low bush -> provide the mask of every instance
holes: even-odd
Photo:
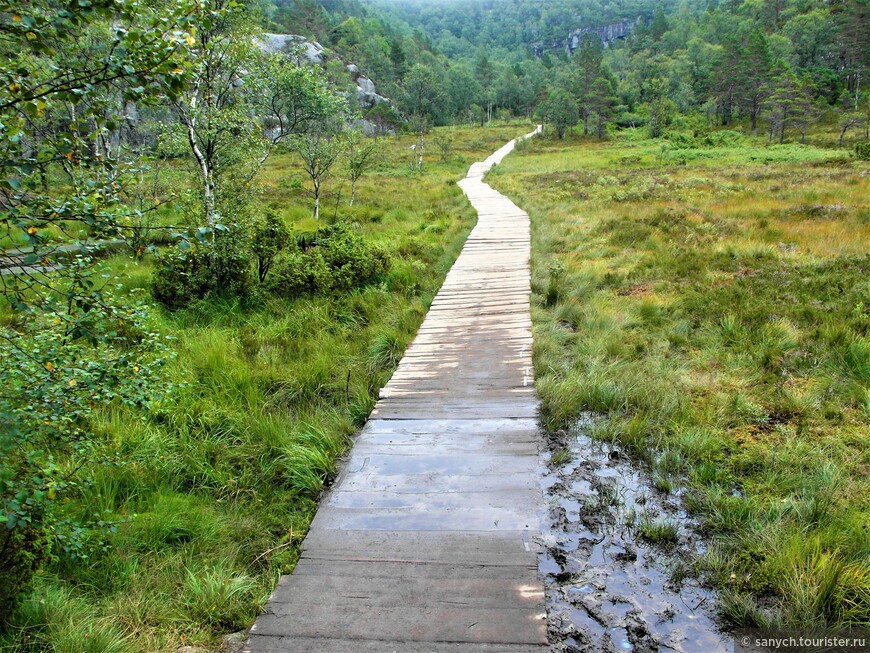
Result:
[[[633,128],[645,126],[648,120],[645,117],[635,113],[627,112],[619,115],[614,122],[618,128]]]
[[[246,296],[250,289],[250,266],[245,247],[238,235],[231,233],[219,236],[213,246],[203,246],[196,249],[183,250],[179,248],[170,255],[163,259],[162,264],[155,272],[152,281],[152,294],[155,300],[170,310],[178,310],[186,307],[197,300],[213,296]]]
[[[362,236],[342,224],[321,230],[315,243],[315,247],[321,250],[324,259],[332,274],[332,290],[349,290],[387,272],[389,268],[389,256],[382,248],[367,242]]]
[[[289,298],[321,292],[328,292],[332,286],[332,279],[329,268],[323,258],[321,252],[314,249],[307,251],[303,251],[296,247],[284,249],[277,257],[274,266],[274,270],[268,281],[268,287],[270,291],[279,296]]]
[[[265,282],[266,278],[277,255],[289,245],[291,240],[290,232],[281,218],[276,212],[270,210],[266,214],[255,219],[253,226],[251,248],[257,260],[257,273],[260,283]]]
[[[717,147],[738,146],[746,142],[746,138],[742,133],[731,130],[720,130],[711,132],[705,135],[700,139],[702,144],[706,146]]]
[[[269,283],[270,290],[280,296],[289,298],[311,293],[346,292],[386,273],[390,266],[390,259],[385,250],[366,241],[364,237],[343,223],[321,229],[309,238],[299,239],[300,245],[286,248],[277,256]]]

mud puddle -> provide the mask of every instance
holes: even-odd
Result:
[[[544,523],[544,549],[539,565],[546,587],[549,637],[552,650],[564,653],[637,652],[725,653],[733,650],[730,637],[720,631],[715,618],[715,593],[701,586],[691,571],[691,561],[701,553],[701,543],[692,530],[693,523],[680,506],[679,496],[655,490],[649,475],[634,468],[619,447],[593,440],[587,435],[593,422],[589,415],[570,433],[551,434],[550,450],[543,454],[547,470],[543,485],[549,508]],[[648,542],[651,533],[658,542]]]

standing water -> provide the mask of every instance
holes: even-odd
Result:
[[[540,559],[540,570],[546,585],[549,637],[553,650],[567,653],[620,652],[651,653],[659,651],[726,653],[732,650],[731,638],[722,633],[715,619],[715,593],[701,585],[690,571],[692,562],[701,552],[697,537],[693,537],[693,522],[681,507],[679,497],[654,489],[647,475],[636,470],[617,446],[596,441],[587,436],[593,421],[588,415],[569,433],[551,434],[551,450],[543,454],[547,470],[543,483],[549,507],[543,530],[544,550]]]

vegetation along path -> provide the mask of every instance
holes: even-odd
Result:
[[[483,162],[472,165],[461,185],[478,213],[478,223],[432,305],[426,319],[357,440],[346,467],[318,512],[293,575],[282,579],[252,631],[247,650],[253,653],[340,651],[545,651],[547,643],[543,585],[538,577],[535,537],[539,531],[541,504],[538,455],[537,404],[532,382],[529,265],[530,236],[528,215],[482,182],[483,174],[513,149],[513,140]]]

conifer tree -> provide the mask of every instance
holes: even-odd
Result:
[[[581,119],[583,123],[584,135],[589,134],[590,119],[594,111],[593,107],[594,101],[594,86],[601,73],[603,54],[602,44],[598,36],[586,33],[583,37],[574,57],[574,73],[572,81],[573,91],[578,104]]]

